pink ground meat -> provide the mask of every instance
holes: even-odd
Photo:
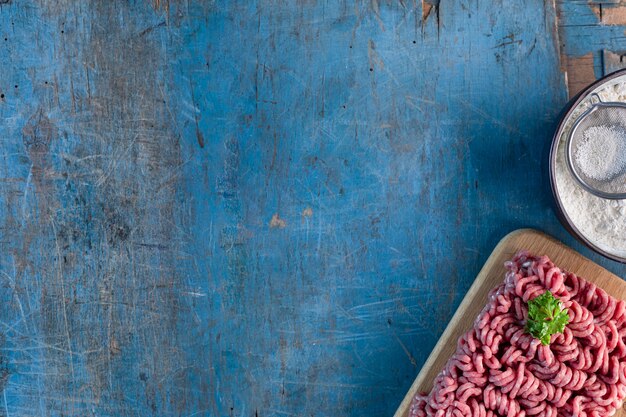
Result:
[[[613,415],[626,396],[626,302],[615,299],[590,282],[558,268],[546,256],[538,257],[520,251],[506,266],[508,270],[504,283],[490,292],[487,304],[474,323],[474,327],[459,339],[456,352],[449,360],[444,369],[435,379],[433,389],[414,398],[410,413],[410,417],[500,417],[604,417]],[[528,301],[544,293],[548,289],[567,309],[570,320],[563,333],[552,336],[550,345],[546,346],[525,332]]]

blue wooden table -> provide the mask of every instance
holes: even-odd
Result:
[[[535,227],[554,235],[618,274],[626,275],[626,268],[594,255],[573,240],[556,220],[544,165],[558,114],[569,97],[565,71],[592,66],[578,83],[603,75],[602,49],[626,49],[623,23],[613,5],[584,1],[549,2],[508,0],[226,1],[104,1],[0,0],[0,416],[388,416],[393,413],[492,248],[506,233],[520,227]]]

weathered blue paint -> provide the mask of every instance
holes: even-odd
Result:
[[[559,14],[559,24],[563,57],[575,58],[590,54],[593,58],[594,75],[599,78],[607,74],[603,67],[602,56],[602,51],[606,50],[621,54],[626,51],[626,38],[624,34],[625,28],[624,24],[604,24],[602,19],[610,22],[615,20],[610,18],[614,11],[623,7],[618,3],[611,1],[603,2],[595,0],[557,0],[557,7]]]
[[[554,7],[541,1],[443,1],[426,13],[416,1],[329,1],[135,2],[5,1],[0,1],[1,180],[0,331],[0,413],[9,416],[384,416],[393,412],[495,243],[506,233],[521,226],[539,227],[582,250],[555,220],[542,161],[566,93],[560,70]],[[626,272],[615,264],[592,256],[615,271]]]

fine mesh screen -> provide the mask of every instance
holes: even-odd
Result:
[[[580,117],[570,133],[567,154],[568,164],[581,184],[591,192],[601,197],[608,198],[626,198],[626,165],[620,162],[626,161],[626,105],[622,103],[600,103],[596,104]],[[601,170],[600,174],[592,173],[580,164],[586,160],[579,155],[587,151],[591,144],[596,149],[592,156],[596,158],[596,171]],[[617,142],[623,138],[624,142]],[[597,143],[590,144],[590,140]]]

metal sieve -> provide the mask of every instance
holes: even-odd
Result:
[[[590,97],[592,105],[576,119],[567,137],[565,153],[568,167],[579,184],[585,189],[596,196],[607,199],[626,199],[626,168],[618,172],[614,172],[601,179],[590,177],[580,165],[580,159],[575,156],[590,138],[585,137],[585,132],[594,127],[608,127],[619,130],[626,136],[626,103],[618,102],[603,102],[597,93],[592,93]],[[602,146],[601,142],[595,146]]]

